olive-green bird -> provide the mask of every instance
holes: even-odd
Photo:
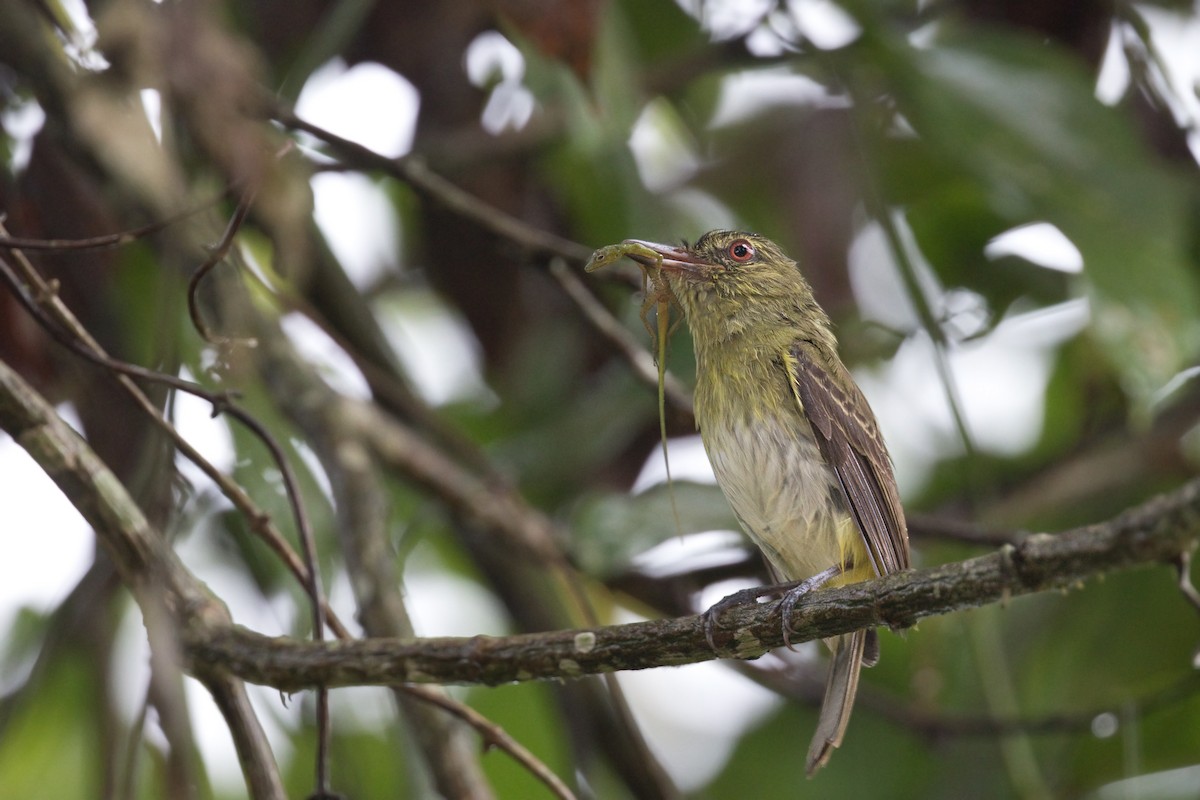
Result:
[[[783,597],[786,636],[789,613],[802,593],[823,584],[840,585],[906,569],[910,563],[907,530],[889,455],[869,405],[840,358],[830,323],[797,265],[770,240],[748,232],[712,231],[681,247],[627,239],[631,258],[655,267],[644,247],[661,256],[660,274],[679,301],[693,336],[697,367],[695,417],[718,482],[748,535],[765,555],[778,581],[803,582]],[[873,665],[879,656],[874,630],[843,635],[827,641],[833,655],[820,717],[806,761],[810,777],[841,743],[856,693],[861,664]]]

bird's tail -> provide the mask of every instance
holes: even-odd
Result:
[[[825,692],[815,733],[808,753],[806,770],[809,778],[827,762],[834,748],[840,746],[857,693],[860,671],[866,652],[869,631],[860,630],[828,641],[834,651],[830,665]],[[873,660],[877,660],[878,653],[876,645]]]

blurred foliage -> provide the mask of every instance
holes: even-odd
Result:
[[[682,531],[736,530],[738,523],[719,489],[713,485],[676,481],[669,489],[666,483],[656,485],[637,495],[613,494],[582,499],[572,519],[571,528],[579,542],[573,549],[574,557],[586,572],[599,577],[614,577],[630,570],[635,556],[678,536]]]
[[[420,4],[258,0],[229,4],[197,29],[195,3],[87,2],[99,38],[58,4],[0,1],[0,209],[15,235],[73,239],[133,228],[166,215],[160,186],[184,180],[192,202],[257,175],[264,185],[240,240],[278,297],[247,277],[257,314],[308,313],[359,363],[393,380],[393,412],[476,472],[487,487],[508,487],[563,527],[563,544],[609,623],[637,612],[683,613],[671,576],[637,575],[637,555],[680,536],[665,487],[629,493],[647,458],[660,458],[654,395],[549,278],[545,253],[499,236],[390,175],[369,173],[400,223],[400,247],[367,276],[343,274],[299,186],[338,153],[308,137],[279,157],[280,127],[242,112],[253,105],[222,64],[293,100],[324,61],[378,62],[404,76],[421,94],[413,154],[491,208],[590,247],[626,239],[690,240],[712,227],[745,226],[775,237],[799,260],[837,324],[850,365],[887,379],[874,401],[888,434],[914,469],[907,507],[1014,529],[1038,530],[1102,520],[1196,473],[1182,442],[1200,422],[1197,376],[1172,384],[1200,355],[1196,77],[1162,74],[1181,54],[1158,51],[1163,30],[1182,25],[1199,48],[1200,12],[1187,3],[843,3],[841,44],[822,48],[821,3],[622,0],[528,4],[512,0]],[[811,704],[787,702],[735,742],[709,780],[667,768],[693,797],[1094,797],[1109,782],[1180,769],[1178,797],[1192,796],[1200,763],[1200,685],[1191,662],[1200,626],[1164,566],[1111,576],[1076,590],[926,622],[902,638],[884,634],[882,665],[864,674],[864,693],[843,747],[814,781],[803,781],[802,753],[815,719]],[[0,797],[103,797],[126,781],[140,798],[169,793],[163,738],[152,713],[140,732],[113,686],[127,674],[110,619],[116,585],[99,562],[100,597],[77,592],[52,614],[23,609],[0,643]],[[232,390],[285,445],[319,536],[322,570],[342,610],[351,602],[330,475],[269,384],[224,348],[201,343],[188,321],[182,286],[204,242],[158,234],[96,254],[38,258],[91,332],[112,352]],[[0,292],[0,353],[53,399],[80,409],[85,433],[165,530],[175,531],[241,623],[300,635],[308,618],[295,582],[207,482],[187,487],[151,461],[146,421],[112,398],[112,384],[28,332],[22,310]],[[943,435],[962,387],[885,368],[891,356],[924,347],[930,361],[971,346],[1002,347],[1001,325],[1044,320],[1020,335],[1050,357],[1037,439],[1021,452],[996,453]],[[387,476],[391,546],[400,569],[419,543],[430,547],[419,569],[474,583],[503,607],[508,630],[574,625],[562,586],[518,572],[418,482]],[[467,690],[465,699],[536,753],[560,776],[602,797],[655,796],[596,755],[605,744],[559,685]],[[334,788],[350,797],[420,797],[431,791],[412,738],[382,714],[347,715],[333,738]],[[514,96],[511,80],[472,85],[463,67],[466,50],[482,31],[500,31],[520,52],[519,84],[535,101],[526,124],[485,132],[482,109]],[[315,741],[308,698],[261,712],[279,727],[276,748],[290,797],[311,792]],[[290,519],[278,472],[253,436],[232,424],[233,462],[223,466],[274,520]],[[446,358],[437,338],[453,332],[479,357],[477,383],[421,416],[422,364]],[[735,527],[714,486],[679,480],[674,489],[683,535]],[[1038,243],[996,256],[996,237],[1035,223],[1053,224],[1082,256],[1082,271],[1049,269]],[[150,87],[163,101],[161,144],[121,145],[124,129],[104,124],[103,97],[135,117]],[[612,272],[587,286],[646,345],[635,291]],[[500,751],[481,756],[498,797],[542,797],[546,792]],[[919,565],[968,558],[978,547],[916,537]],[[670,705],[707,701],[683,695],[640,712],[655,737],[675,738]],[[1030,721],[1027,732],[961,734],[955,724],[975,718]],[[673,338],[668,366],[687,384],[695,369],[686,332]],[[411,599],[444,611],[487,618],[469,599],[452,593]],[[34,99],[48,116],[36,134],[21,133],[16,114]],[[949,298],[971,297],[978,324],[960,328]],[[5,518],[0,526],[13,536],[33,535],[38,521]],[[864,240],[883,230],[888,248],[863,264]],[[694,432],[687,412],[667,411],[673,437]],[[1096,96],[1102,65],[1128,82]],[[1080,330],[1060,322],[1070,304],[1087,306]],[[210,787],[211,762],[195,796],[244,796]],[[748,555],[739,577],[761,581],[761,565]],[[243,321],[220,318],[223,332],[240,334]],[[1003,397],[988,424],[1006,426]],[[139,158],[139,146],[168,158]]]
[[[86,661],[62,659],[51,674],[43,676],[37,691],[28,693],[12,718],[6,720],[5,745],[0,752],[0,789],[6,797],[36,797],[47,789],[47,776],[54,776],[54,792],[65,797],[85,797],[91,792],[101,771],[100,753],[95,746],[95,731],[80,723],[87,718],[90,707],[96,702],[97,690],[89,676]]]

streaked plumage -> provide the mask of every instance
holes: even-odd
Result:
[[[769,240],[746,232],[712,231],[690,246],[678,247],[629,240],[662,255],[661,274],[682,307],[693,336],[697,362],[696,419],[718,482],[750,538],[761,548],[779,580],[802,581],[840,564],[845,569],[832,583],[854,582],[908,568],[909,558],[907,531],[888,453],[867,402],[838,357],[830,324],[796,265]],[[865,658],[874,663],[866,630],[828,641],[834,655],[822,710],[808,758],[809,775],[822,765],[842,739],[857,688],[859,669]]]

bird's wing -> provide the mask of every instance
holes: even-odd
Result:
[[[882,575],[902,570],[910,566],[907,529],[890,459],[874,416],[860,390],[838,358],[821,358],[813,343],[800,339],[790,349],[788,359],[794,393],[812,427],[820,452],[836,473],[852,516],[864,538],[876,573]]]

